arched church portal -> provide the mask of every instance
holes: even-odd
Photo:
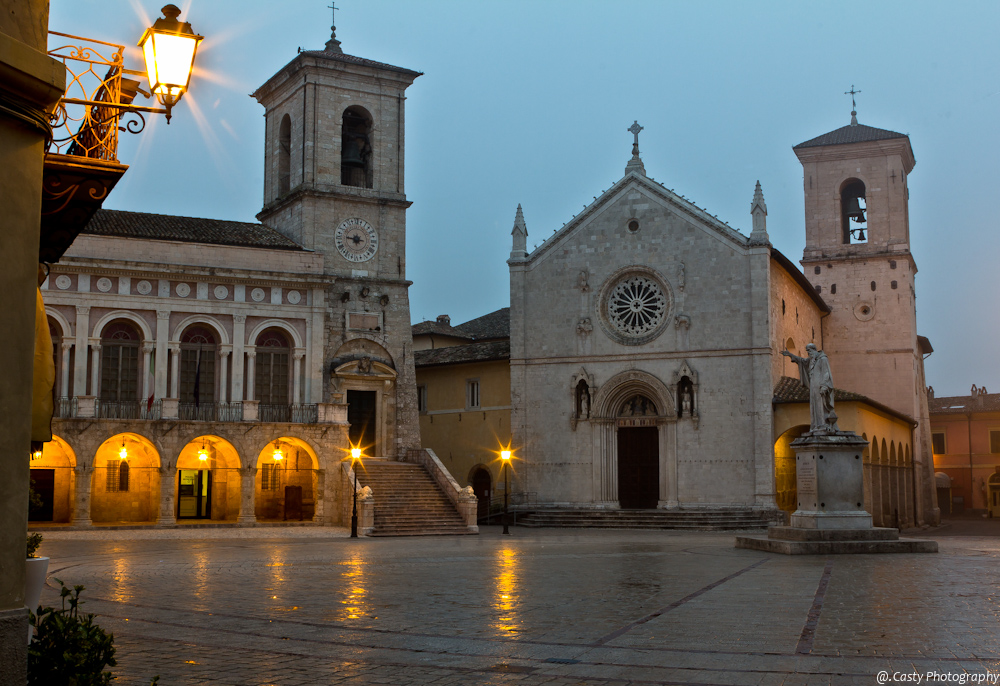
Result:
[[[624,402],[619,410],[617,423],[618,475],[618,498],[621,509],[656,509],[659,498],[659,461],[657,415],[657,408],[654,402],[643,394],[636,394]]]

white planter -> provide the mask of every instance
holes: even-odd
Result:
[[[49,557],[26,558],[25,593],[25,606],[33,612],[37,611],[40,601],[41,592],[46,580],[49,563]],[[32,641],[33,628],[29,623],[28,632],[28,643]]]

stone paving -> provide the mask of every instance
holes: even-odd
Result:
[[[931,534],[942,546],[938,555],[789,557],[733,548],[733,534],[645,531],[512,529],[513,536],[501,537],[498,527],[484,527],[480,536],[366,539],[348,540],[342,530],[303,529],[238,531],[226,536],[193,532],[51,532],[41,552],[53,558],[43,604],[57,603],[54,578],[85,586],[85,610],[99,615],[99,624],[114,632],[119,661],[115,684],[146,684],[157,674],[161,684],[263,685],[336,684],[508,684],[559,686],[574,684],[876,684],[881,671],[893,675],[938,673],[957,676],[1000,675],[1000,538],[973,535],[949,536],[947,528]]]

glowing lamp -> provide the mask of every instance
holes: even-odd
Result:
[[[198,459],[202,462],[206,462],[209,458],[204,442],[202,448],[198,452]]]
[[[43,453],[41,449],[37,450],[35,450],[31,455],[31,459],[32,461],[36,460],[41,459]]]
[[[166,116],[168,125],[171,117],[171,109],[181,98],[188,88],[198,44],[204,38],[193,32],[189,23],[177,20],[182,10],[172,4],[168,4],[162,8],[163,17],[157,19],[152,27],[146,29],[138,44],[142,48],[149,83],[151,91],[166,109]]]
[[[119,452],[119,458],[122,460],[126,460],[128,457],[127,448],[126,450],[125,444],[124,437],[123,439],[122,446]]]
[[[282,451],[280,447],[276,445],[272,456],[275,462],[279,462],[283,460],[284,456]]]
[[[501,450],[500,453],[501,459],[505,461],[509,461],[511,458],[512,452],[509,450]]]
[[[350,452],[351,452],[352,461],[353,460],[360,459],[361,455],[361,451],[362,452],[360,448],[352,448]]]

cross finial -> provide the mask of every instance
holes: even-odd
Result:
[[[851,114],[852,116],[851,125],[857,125],[856,110],[856,106],[855,95],[861,93],[861,90],[856,90],[852,83],[851,90],[844,93],[846,95],[851,95],[852,99],[852,110]]]
[[[337,8],[334,1],[330,4],[332,5],[326,6],[332,10],[332,23],[335,29],[335,15]]]
[[[632,152],[633,156],[639,156],[638,137],[639,133],[643,130],[643,127],[637,123],[635,119],[633,125],[627,130],[634,135],[633,151]]]
[[[326,51],[339,54],[342,53],[341,45],[340,41],[337,40],[336,35],[335,16],[337,8],[334,1],[326,7],[331,8],[332,14],[331,37],[326,44]]]

